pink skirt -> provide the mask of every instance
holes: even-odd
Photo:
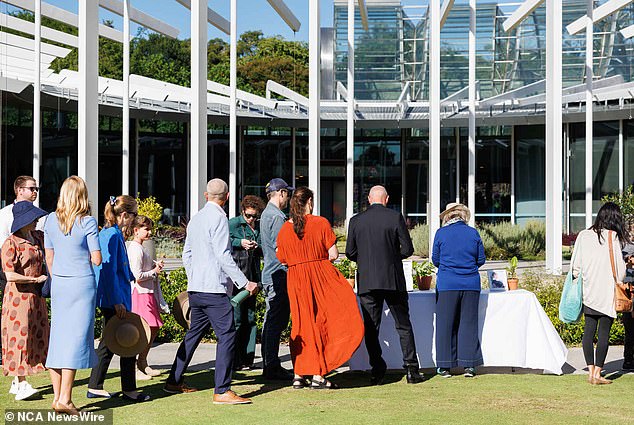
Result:
[[[132,292],[132,312],[137,314],[144,318],[150,327],[160,327],[164,324],[160,316],[160,309],[157,301],[153,293],[146,293],[140,294],[135,287]]]

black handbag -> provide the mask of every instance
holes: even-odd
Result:
[[[45,298],[50,298],[51,296],[51,276],[49,275],[47,279],[44,283],[41,289],[41,296]]]

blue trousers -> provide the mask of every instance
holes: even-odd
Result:
[[[440,368],[450,368],[458,366],[465,367],[475,367],[483,364],[482,356],[478,332],[478,312],[480,295],[479,291],[443,291],[436,293],[436,365]]]
[[[171,369],[167,382],[171,384],[182,384],[184,374],[202,338],[211,325],[216,333],[217,341],[215,367],[215,385],[214,394],[222,394],[231,388],[232,367],[235,345],[236,332],[234,325],[234,312],[228,296],[224,294],[193,292],[188,292],[191,312],[191,325],[178,349],[177,354]]]
[[[279,353],[280,339],[282,333],[287,327],[289,322],[290,310],[287,288],[287,279],[286,272],[281,269],[272,274],[272,284],[264,284],[263,287],[265,293],[266,303],[266,308],[262,331],[262,345],[263,369],[279,367],[280,365]]]

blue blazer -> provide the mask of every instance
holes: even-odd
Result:
[[[437,231],[434,240],[432,258],[432,262],[438,269],[436,287],[436,291],[471,290],[480,291],[481,287],[480,275],[478,269],[484,264],[486,259],[482,241],[478,231],[461,221],[457,222],[441,228]]]
[[[117,304],[123,304],[128,311],[132,310],[131,301],[131,287],[130,282],[136,280],[130,268],[124,237],[119,227],[115,226],[104,228],[99,232],[99,239],[102,256],[102,262],[100,266],[94,266],[95,274],[97,282],[97,307],[112,308]]]

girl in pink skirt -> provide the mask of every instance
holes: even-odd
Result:
[[[150,218],[140,215],[136,217],[133,227],[134,238],[128,247],[128,256],[131,269],[136,279],[132,286],[132,311],[144,318],[150,327],[151,331],[150,343],[145,351],[139,354],[137,361],[137,380],[149,380],[154,376],[158,376],[161,372],[148,367],[147,358],[151,345],[158,333],[159,329],[163,324],[159,312],[169,313],[169,308],[163,297],[159,282],[158,275],[163,268],[163,261],[155,262],[146,249],[142,246],[143,242],[150,239],[153,226],[153,222]]]

